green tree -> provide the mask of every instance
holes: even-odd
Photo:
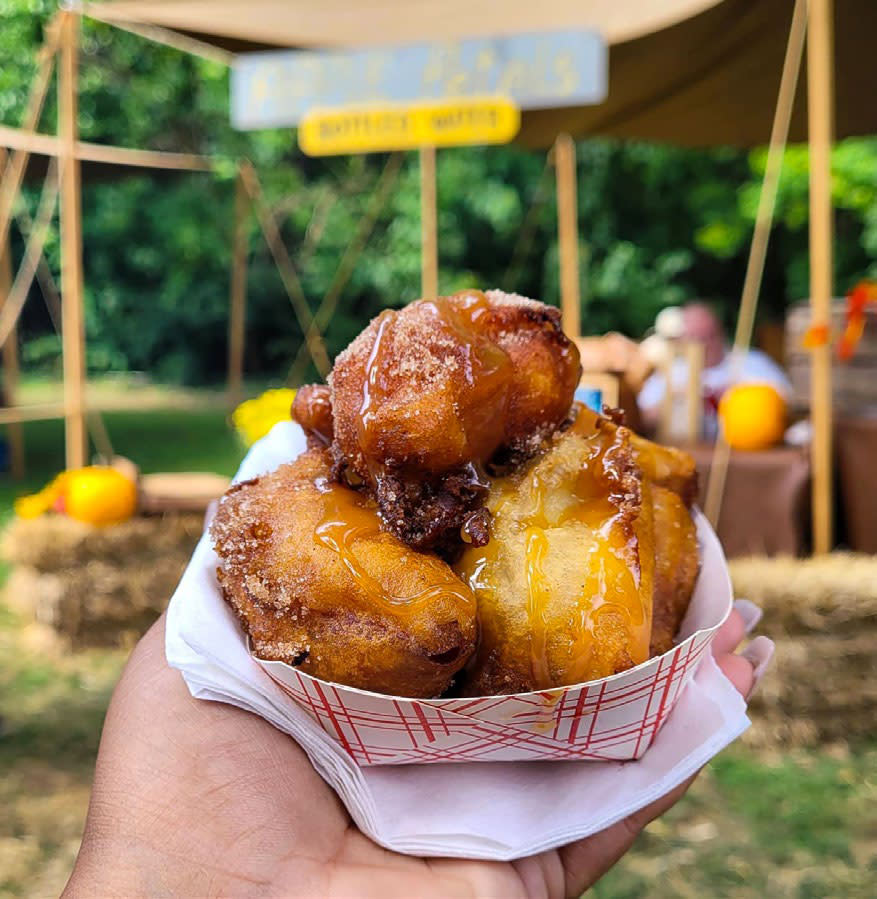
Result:
[[[83,140],[209,154],[218,159],[215,173],[173,175],[85,166],[83,209],[89,367],[146,370],[158,377],[189,382],[216,380],[224,373],[235,160],[246,156],[254,162],[311,306],[318,307],[363,216],[387,158],[384,154],[311,160],[299,153],[292,130],[235,132],[228,121],[228,74],[226,69],[85,18],[81,37],[80,124]],[[579,212],[582,266],[583,328],[589,334],[615,329],[637,337],[649,328],[658,309],[696,295],[720,301],[731,325],[739,297],[766,154],[722,149],[703,151],[596,139],[578,144]],[[558,303],[555,178],[544,154],[512,147],[444,150],[438,157],[440,289],[447,292],[470,286],[495,286]],[[339,351],[382,307],[406,303],[418,296],[420,252],[419,193],[416,154],[407,154],[392,194],[345,289],[326,336],[330,354]],[[877,253],[877,140],[858,140],[841,143],[834,153],[834,193],[838,214],[837,284],[840,289],[875,268]],[[793,147],[787,153],[762,295],[762,313],[778,318],[788,302],[807,296],[807,150]],[[264,241],[253,226],[250,245],[246,363],[248,372],[283,378],[303,339]],[[0,0],[0,122],[18,125],[35,68],[34,54],[55,4],[49,0]],[[30,302],[23,321],[24,358],[32,364],[56,365],[60,347],[38,302]],[[42,128],[53,129],[57,104],[52,90],[44,110]],[[39,181],[29,180],[24,199],[34,210]],[[52,267],[60,265],[57,235],[46,247]],[[20,259],[22,237],[13,231],[13,253]]]

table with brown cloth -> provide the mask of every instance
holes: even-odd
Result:
[[[877,411],[859,416],[840,417],[836,425],[836,463],[838,468],[847,541],[852,550],[865,553],[877,554]]]
[[[754,555],[800,555],[803,551],[809,496],[810,467],[809,454],[806,450],[792,447],[780,447],[769,450],[754,452],[732,452],[728,469],[717,532],[727,557]],[[713,445],[704,444],[686,448],[693,456],[697,464],[700,491],[699,504],[703,507],[713,451]]]

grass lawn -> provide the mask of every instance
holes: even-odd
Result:
[[[759,752],[738,744],[709,765],[687,798],[643,835],[634,850],[592,892],[599,899],[630,897],[871,897],[877,895],[877,747],[836,747],[819,751]],[[126,653],[116,650],[91,650],[72,654],[60,650],[44,633],[0,604],[0,897],[58,896],[77,852],[103,714]],[[164,470],[210,470],[231,475],[243,453],[215,402],[178,409],[106,413],[106,423],[117,451],[135,460],[145,472]],[[43,484],[64,464],[60,421],[26,425],[29,477],[25,486],[0,481],[0,520],[10,516],[13,496]]]

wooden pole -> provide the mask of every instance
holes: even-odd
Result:
[[[250,210],[249,199],[242,175],[239,171],[236,181],[230,298],[228,358],[228,401],[230,408],[234,408],[241,402],[244,360],[247,276],[248,234],[248,214]]]
[[[342,257],[332,281],[313,319],[312,329],[321,334],[328,325],[336,309],[342,293],[354,271],[355,265],[373,230],[380,212],[385,206],[388,195],[398,176],[405,154],[398,151],[390,157],[371,196],[364,213]],[[299,349],[288,374],[287,381],[291,386],[299,386],[304,373],[304,365],[306,361],[305,343]]]
[[[79,18],[74,12],[64,12],[62,20],[61,51],[58,78],[58,130],[62,143],[60,159],[61,201],[60,207],[62,302],[63,315],[62,334],[64,385],[66,464],[68,469],[85,466],[87,456],[87,439],[85,409],[85,359],[80,181],[80,165],[75,153],[77,138],[77,91]]]
[[[192,154],[147,150],[77,141],[73,144],[77,160],[111,165],[199,172],[211,172],[216,161],[208,157]],[[58,157],[63,151],[62,140],[56,136],[0,125],[0,146],[18,151],[18,156],[26,161],[30,153]]]
[[[572,338],[579,337],[581,333],[579,253],[578,240],[577,186],[575,143],[569,134],[560,134],[556,139],[554,150],[556,173],[558,217],[558,235],[562,321],[565,333]]]
[[[668,444],[672,442],[674,429],[675,392],[674,374],[676,354],[675,347],[672,347],[658,367],[663,376],[664,382],[664,392],[662,396],[657,434],[660,443]]]
[[[436,151],[434,147],[421,147],[419,154],[421,207],[421,298],[435,298],[438,294],[437,202],[436,177]]]
[[[58,31],[58,21],[56,17],[50,24],[44,44],[38,56],[39,68],[32,84],[30,93],[22,121],[23,128],[27,131],[33,131],[39,122],[55,61],[55,55],[59,36]],[[29,154],[29,148],[21,147],[10,158],[0,181],[0,245],[5,245],[14,208],[24,176]],[[7,129],[14,132],[18,129]]]
[[[774,213],[780,175],[807,29],[807,0],[796,0],[788,40],[769,145],[768,154],[741,298],[731,360],[732,379],[736,378],[745,352],[750,345]],[[710,522],[717,528],[731,454],[730,447],[719,433],[708,476],[704,512]]]
[[[830,327],[833,290],[831,178],[831,148],[833,127],[833,7],[831,0],[810,0],[810,16],[808,42],[808,110],[810,157],[810,296],[812,325]],[[832,381],[830,344],[812,349],[811,386],[811,413],[813,433],[811,449],[812,483],[813,548],[815,554],[829,553],[833,543],[832,500]]]
[[[41,194],[35,223],[27,239],[23,260],[0,312],[0,345],[4,345],[12,334],[24,305],[38,267],[48,234],[58,195],[57,163],[53,160],[48,171]]]
[[[3,345],[2,355],[3,359],[3,405],[7,407],[15,406],[19,372],[19,361],[16,329],[14,327],[9,337]],[[10,468],[13,478],[20,480],[24,475],[25,469],[23,433],[21,422],[11,422],[7,428],[10,456]],[[10,294],[12,283],[11,248],[8,239],[0,247],[0,311],[4,306]]]
[[[240,169],[241,176],[256,215],[261,230],[274,260],[315,365],[321,376],[326,377],[331,369],[331,365],[322,335],[318,332],[312,332],[311,326],[313,318],[297,274],[283,242],[277,222],[264,200],[259,179],[255,169],[250,162],[244,162]]]
[[[697,341],[687,341],[684,346],[684,355],[686,362],[687,377],[686,390],[686,439],[688,443],[693,445],[701,439],[703,412],[702,374],[704,366],[704,345]]]

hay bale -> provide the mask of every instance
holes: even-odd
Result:
[[[757,629],[776,641],[775,665],[751,703],[756,725],[745,738],[750,745],[779,747],[804,746],[877,738],[877,720],[872,713],[877,704],[877,585],[877,557],[845,553],[809,559],[773,558],[748,558],[731,561],[730,567],[736,595],[747,597],[762,607],[765,616]]]
[[[159,518],[139,518],[111,528],[97,529],[53,515],[30,521],[14,521],[4,536],[2,547],[5,558],[14,565],[5,590],[7,602],[31,615],[38,622],[48,626],[74,646],[131,645],[162,612],[174,590],[202,531],[201,515],[170,515]]]
[[[203,529],[203,516],[199,514],[171,514],[158,517],[137,517],[116,526],[99,528],[56,515],[48,515],[32,520],[14,519],[4,533],[0,550],[4,559],[13,566],[24,565],[44,572],[63,571],[95,559],[118,565],[121,560],[161,560],[167,552],[172,552],[181,546],[194,547]]]
[[[836,634],[859,631],[863,627],[877,628],[877,556],[848,553],[836,553],[810,559],[750,557],[732,560],[729,565],[736,595],[750,599],[764,609],[764,618],[760,630],[775,639],[784,635],[825,633]]]

